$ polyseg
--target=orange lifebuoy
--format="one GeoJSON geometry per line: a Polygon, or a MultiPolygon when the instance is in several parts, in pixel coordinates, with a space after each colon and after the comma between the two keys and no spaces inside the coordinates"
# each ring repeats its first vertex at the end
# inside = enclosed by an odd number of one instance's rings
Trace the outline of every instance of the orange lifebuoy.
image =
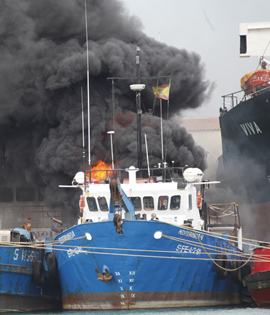
{"type": "Polygon", "coordinates": [[[85,206],[85,199],[83,195],[81,195],[80,198],[80,204],[79,202],[80,206],[80,212],[83,212],[83,210],[85,206]]]}
{"type": "Polygon", "coordinates": [[[198,191],[197,196],[197,205],[199,209],[202,209],[202,195],[200,191],[198,191]]]}

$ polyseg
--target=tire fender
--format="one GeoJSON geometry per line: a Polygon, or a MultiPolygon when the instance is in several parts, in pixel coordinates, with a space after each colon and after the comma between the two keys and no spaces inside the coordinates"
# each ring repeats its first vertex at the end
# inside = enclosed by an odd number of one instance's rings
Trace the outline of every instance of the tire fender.
{"type": "Polygon", "coordinates": [[[228,276],[228,260],[226,255],[224,254],[217,254],[215,258],[215,265],[217,276],[220,279],[226,279],[228,276]],[[225,269],[227,270],[224,270],[225,269]]]}

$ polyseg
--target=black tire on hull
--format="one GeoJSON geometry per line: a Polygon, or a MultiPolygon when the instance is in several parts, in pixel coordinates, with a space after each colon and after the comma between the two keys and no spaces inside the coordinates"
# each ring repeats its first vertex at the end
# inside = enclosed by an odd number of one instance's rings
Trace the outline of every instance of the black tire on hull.
{"type": "Polygon", "coordinates": [[[227,256],[224,254],[217,254],[215,258],[215,265],[217,276],[220,279],[226,279],[228,276],[228,263],[227,256]]]}
{"type": "Polygon", "coordinates": [[[241,268],[240,268],[239,267],[239,262],[237,261],[233,261],[233,260],[229,262],[229,266],[232,271],[230,271],[231,277],[234,283],[236,284],[240,284],[242,281],[242,275],[241,268]],[[236,269],[238,270],[234,270],[235,269],[236,269]],[[239,268],[239,269],[237,269],[237,268],[239,268]]]}
{"type": "Polygon", "coordinates": [[[55,255],[55,253],[52,253],[48,254],[47,264],[48,268],[48,284],[52,286],[58,284],[57,261],[55,255]]]}
{"type": "Polygon", "coordinates": [[[32,262],[33,274],[33,278],[34,284],[38,287],[42,287],[42,286],[44,283],[45,272],[44,267],[42,261],[38,260],[39,261],[34,261],[32,262]]]}

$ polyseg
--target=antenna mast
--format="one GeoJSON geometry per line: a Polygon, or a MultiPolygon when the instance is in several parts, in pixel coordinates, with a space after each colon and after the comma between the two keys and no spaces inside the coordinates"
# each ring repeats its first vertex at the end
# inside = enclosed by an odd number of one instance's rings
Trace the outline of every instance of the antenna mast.
{"type": "Polygon", "coordinates": [[[86,36],[86,40],[87,58],[87,100],[88,118],[88,163],[90,174],[90,182],[91,180],[91,152],[90,131],[90,92],[89,67],[89,63],[88,44],[88,32],[87,13],[87,9],[86,0],[85,1],[85,18],[86,36]]]}
{"type": "MultiPolygon", "coordinates": [[[[83,165],[85,166],[86,159],[85,152],[85,143],[84,126],[84,114],[83,97],[83,89],[81,86],[81,94],[82,116],[82,137],[83,153],[83,165]]],[[[86,172],[84,168],[84,183],[86,183],[86,172]]],[[[86,189],[86,185],[84,185],[84,189],[86,189]]]]}
{"type": "Polygon", "coordinates": [[[147,136],[145,133],[145,141],[146,151],[147,165],[148,173],[149,181],[150,183],[150,176],[151,178],[150,169],[149,161],[148,150],[147,140],[147,136]]]}
{"type": "MultiPolygon", "coordinates": [[[[141,104],[141,90],[138,90],[136,94],[137,108],[137,142],[138,150],[137,148],[138,154],[138,167],[141,168],[142,166],[142,148],[141,129],[141,117],[142,113],[141,104]]],[[[136,60],[136,69],[137,83],[139,86],[140,82],[140,57],[139,55],[140,51],[140,47],[137,47],[136,60]]]]}

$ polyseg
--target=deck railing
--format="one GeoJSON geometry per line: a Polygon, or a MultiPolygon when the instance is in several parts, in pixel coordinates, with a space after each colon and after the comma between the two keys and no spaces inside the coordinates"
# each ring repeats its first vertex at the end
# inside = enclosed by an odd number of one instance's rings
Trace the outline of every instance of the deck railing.
{"type": "Polygon", "coordinates": [[[268,81],[263,83],[252,88],[252,92],[250,93],[251,88],[250,87],[244,90],[242,90],[222,96],[223,101],[222,106],[221,108],[220,106],[220,116],[222,116],[222,115],[236,106],[240,103],[247,100],[258,96],[265,92],[270,91],[270,86],[265,86],[264,84],[268,82],[268,81]]]}

